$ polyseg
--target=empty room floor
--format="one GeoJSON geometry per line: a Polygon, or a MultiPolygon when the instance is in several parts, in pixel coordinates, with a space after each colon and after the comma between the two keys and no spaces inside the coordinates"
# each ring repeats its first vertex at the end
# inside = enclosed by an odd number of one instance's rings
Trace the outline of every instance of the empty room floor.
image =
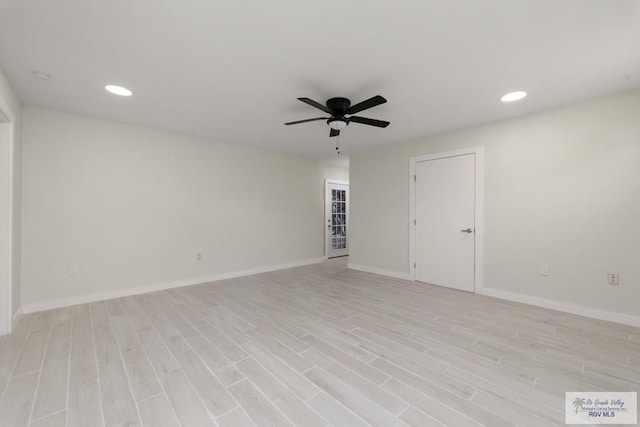
{"type": "Polygon", "coordinates": [[[595,320],[418,283],[392,279],[346,269],[344,258],[316,265],[24,315],[12,334],[0,338],[0,425],[5,426],[166,426],[252,426],[256,425],[335,426],[457,426],[564,425],[565,391],[637,391],[640,384],[640,329],[595,320]]]}

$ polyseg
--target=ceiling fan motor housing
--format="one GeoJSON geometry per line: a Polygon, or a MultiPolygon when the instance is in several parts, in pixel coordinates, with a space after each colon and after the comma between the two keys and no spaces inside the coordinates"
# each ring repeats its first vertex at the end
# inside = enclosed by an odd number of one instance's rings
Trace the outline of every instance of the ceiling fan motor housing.
{"type": "Polygon", "coordinates": [[[327,100],[326,104],[329,109],[336,115],[344,115],[348,108],[350,107],[351,103],[349,99],[340,97],[330,98],[332,99],[327,100]]]}
{"type": "Polygon", "coordinates": [[[352,104],[348,98],[337,97],[327,100],[326,104],[328,108],[332,111],[332,115],[327,121],[328,125],[333,129],[340,130],[346,127],[349,123],[348,119],[345,118],[344,115],[350,106],[352,104]]]}

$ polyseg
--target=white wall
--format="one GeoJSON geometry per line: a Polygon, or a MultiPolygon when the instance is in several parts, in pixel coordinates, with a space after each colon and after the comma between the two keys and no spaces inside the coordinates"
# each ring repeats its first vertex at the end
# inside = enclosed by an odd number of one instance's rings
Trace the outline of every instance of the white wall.
{"type": "MultiPolygon", "coordinates": [[[[21,167],[22,145],[21,141],[22,117],[22,106],[20,101],[13,91],[4,73],[0,69],[0,111],[13,117],[7,117],[12,123],[2,125],[5,140],[1,148],[4,152],[0,166],[0,172],[7,178],[9,187],[0,191],[0,217],[4,217],[4,223],[0,225],[0,254],[5,251],[4,256],[0,255],[0,277],[8,276],[11,289],[11,296],[9,316],[18,312],[20,302],[21,228],[21,167]]],[[[0,320],[0,334],[9,331],[4,321],[0,320]]],[[[2,284],[0,284],[0,298],[6,298],[7,294],[2,284]]],[[[4,305],[0,301],[0,306],[4,305]]]]}
{"type": "Polygon", "coordinates": [[[208,140],[32,107],[24,107],[23,277],[23,305],[33,308],[54,300],[106,293],[123,289],[235,272],[323,257],[323,177],[347,171],[323,166],[312,160],[273,152],[219,143],[208,140]],[[78,266],[78,276],[69,276],[69,265],[78,266]],[[197,252],[204,254],[201,262],[196,261],[197,252]]]}
{"type": "Polygon", "coordinates": [[[324,179],[330,179],[344,181],[348,182],[349,178],[349,168],[344,168],[328,165],[321,165],[323,178],[323,186],[324,184],[324,179]]]}
{"type": "Polygon", "coordinates": [[[408,143],[352,154],[350,160],[351,214],[351,263],[401,273],[408,273],[409,253],[409,157],[480,145],[485,146],[485,286],[509,292],[621,313],[640,315],[640,227],[638,222],[640,217],[640,90],[517,118],[461,130],[408,143]],[[619,272],[621,283],[619,287],[607,286],[607,272],[619,272]],[[550,277],[540,277],[539,270],[542,263],[550,264],[550,277]]]}

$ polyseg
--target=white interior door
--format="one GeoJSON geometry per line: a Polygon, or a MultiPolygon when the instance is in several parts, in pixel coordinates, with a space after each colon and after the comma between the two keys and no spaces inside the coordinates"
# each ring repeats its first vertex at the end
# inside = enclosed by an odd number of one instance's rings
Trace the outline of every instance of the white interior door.
{"type": "Polygon", "coordinates": [[[475,154],[462,155],[417,162],[415,172],[415,277],[418,281],[474,292],[475,267],[475,154]]]}
{"type": "Polygon", "coordinates": [[[349,213],[349,187],[346,182],[325,180],[326,212],[325,216],[327,228],[326,229],[326,253],[328,258],[331,258],[348,255],[348,249],[349,239],[348,235],[349,213]]]}

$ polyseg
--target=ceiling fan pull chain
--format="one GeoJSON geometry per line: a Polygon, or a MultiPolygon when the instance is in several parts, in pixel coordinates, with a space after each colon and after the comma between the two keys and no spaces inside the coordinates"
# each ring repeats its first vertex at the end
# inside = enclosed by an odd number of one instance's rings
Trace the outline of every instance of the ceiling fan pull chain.
{"type": "Polygon", "coordinates": [[[336,149],[338,156],[340,153],[340,147],[339,149],[340,143],[340,136],[339,133],[336,137],[336,149]]]}

